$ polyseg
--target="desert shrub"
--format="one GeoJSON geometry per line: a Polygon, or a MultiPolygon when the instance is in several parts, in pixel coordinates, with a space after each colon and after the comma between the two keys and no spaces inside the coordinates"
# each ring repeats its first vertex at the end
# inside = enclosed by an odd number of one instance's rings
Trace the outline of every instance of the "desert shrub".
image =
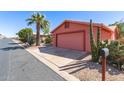
{"type": "Polygon", "coordinates": [[[29,45],[31,45],[35,43],[35,37],[33,36],[29,36],[31,37],[28,37],[27,41],[29,45]]]}
{"type": "Polygon", "coordinates": [[[108,57],[111,62],[112,60],[112,64],[116,64],[118,69],[120,69],[121,71],[123,64],[124,66],[124,51],[122,46],[121,46],[119,41],[111,41],[109,45],[108,46],[110,53],[109,57],[108,57]]]}
{"type": "Polygon", "coordinates": [[[109,50],[109,58],[113,60],[115,57],[119,55],[120,48],[118,47],[120,47],[120,43],[117,41],[115,41],[111,40],[113,41],[106,40],[100,43],[100,49],[104,48],[108,48],[109,50]]]}
{"type": "Polygon", "coordinates": [[[46,43],[44,44],[50,44],[52,40],[51,36],[50,35],[46,37],[44,42],[46,43]]]}
{"type": "Polygon", "coordinates": [[[33,35],[33,30],[30,28],[23,28],[25,29],[21,29],[17,34],[19,38],[22,42],[27,42],[27,38],[33,35]]]}
{"type": "Polygon", "coordinates": [[[108,55],[107,59],[109,63],[109,64],[114,65],[116,65],[117,68],[121,70],[122,70],[122,67],[124,67],[124,46],[120,44],[120,42],[115,40],[111,40],[111,41],[106,40],[100,43],[100,47],[101,49],[104,48],[108,48],[109,50],[109,57],[108,55]]]}
{"type": "Polygon", "coordinates": [[[35,42],[35,38],[33,36],[33,30],[30,28],[23,28],[25,29],[21,29],[17,34],[20,40],[25,43],[26,42],[30,44],[30,45],[34,43],[35,42]]]}
{"type": "Polygon", "coordinates": [[[41,43],[44,43],[44,40],[41,39],[41,43]]]}
{"type": "Polygon", "coordinates": [[[108,40],[103,40],[105,41],[100,42],[100,49],[104,48],[108,48],[109,42],[108,40]]]}
{"type": "Polygon", "coordinates": [[[109,53],[109,58],[113,60],[119,55],[119,42],[117,41],[111,41],[109,45],[108,46],[110,54],[109,53]]]}
{"type": "Polygon", "coordinates": [[[122,50],[124,50],[124,45],[120,45],[119,49],[122,50]]]}

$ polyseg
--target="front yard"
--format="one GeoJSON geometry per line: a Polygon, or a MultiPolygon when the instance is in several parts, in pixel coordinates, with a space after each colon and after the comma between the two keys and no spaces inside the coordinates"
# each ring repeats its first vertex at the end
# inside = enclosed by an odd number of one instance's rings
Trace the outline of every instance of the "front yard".
{"type": "MultiPolygon", "coordinates": [[[[57,67],[59,71],[59,73],[64,72],[66,72],[71,75],[81,80],[82,81],[101,81],[102,76],[101,75],[102,73],[101,72],[102,68],[100,64],[98,63],[92,62],[91,59],[91,55],[86,53],[87,52],[82,52],[74,50],[60,48],[56,48],[50,45],[51,46],[46,46],[42,45],[39,47],[33,46],[28,48],[28,50],[35,51],[33,52],[37,54],[41,57],[45,59],[57,67]]],[[[114,66],[107,65],[106,78],[106,80],[111,81],[124,80],[124,72],[119,70],[118,69],[113,67],[114,66]]]]}
{"type": "MultiPolygon", "coordinates": [[[[82,81],[101,81],[101,72],[102,68],[100,64],[99,63],[95,63],[91,61],[91,55],[89,54],[85,54],[87,53],[73,50],[59,48],[55,48],[51,46],[43,46],[38,48],[36,47],[31,47],[30,49],[34,51],[34,52],[39,54],[40,56],[45,58],[46,59],[51,63],[58,67],[58,68],[60,72],[63,71],[67,72],[69,74],[74,76],[82,81]]],[[[111,81],[124,80],[124,73],[123,71],[119,71],[118,69],[111,66],[107,65],[106,78],[106,80],[111,81]]]]}
{"type": "MultiPolygon", "coordinates": [[[[79,71],[78,71],[72,74],[81,80],[82,81],[101,81],[102,75],[101,76],[102,72],[101,74],[102,69],[101,65],[97,63],[91,62],[84,62],[83,65],[84,63],[84,68],[79,71]]],[[[119,81],[124,80],[124,72],[120,71],[113,67],[107,65],[106,78],[107,81],[119,81]]]]}

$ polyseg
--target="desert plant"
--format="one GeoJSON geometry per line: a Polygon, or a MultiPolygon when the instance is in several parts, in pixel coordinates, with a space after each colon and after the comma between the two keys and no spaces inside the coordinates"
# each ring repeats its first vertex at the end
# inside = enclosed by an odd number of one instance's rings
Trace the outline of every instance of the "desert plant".
{"type": "Polygon", "coordinates": [[[43,34],[49,33],[49,21],[45,20],[45,16],[39,13],[35,13],[30,17],[32,18],[29,18],[25,21],[28,21],[28,25],[31,25],[35,23],[36,25],[37,34],[36,35],[36,46],[39,46],[40,44],[40,29],[43,29],[41,30],[45,33],[43,34]]]}
{"type": "Polygon", "coordinates": [[[103,48],[108,48],[109,41],[107,40],[103,40],[105,41],[101,41],[100,44],[100,50],[103,48]]]}
{"type": "Polygon", "coordinates": [[[93,32],[93,27],[92,20],[90,20],[90,32],[89,30],[90,36],[90,44],[91,50],[92,60],[95,62],[97,62],[99,58],[100,54],[99,56],[100,52],[100,28],[98,26],[97,37],[97,42],[95,42],[93,32]],[[97,44],[97,45],[96,46],[96,44],[97,44]]]}
{"type": "Polygon", "coordinates": [[[32,36],[28,36],[27,41],[28,44],[31,45],[35,43],[35,38],[32,34],[32,36]]]}
{"type": "Polygon", "coordinates": [[[122,50],[124,50],[124,45],[120,45],[119,49],[122,50]]]}
{"type": "Polygon", "coordinates": [[[27,42],[27,37],[29,37],[33,35],[33,30],[30,28],[23,28],[25,29],[21,29],[18,33],[15,34],[18,35],[19,39],[23,42],[25,42],[23,43],[27,42]]]}
{"type": "Polygon", "coordinates": [[[99,60],[100,52],[100,35],[101,31],[100,33],[100,27],[98,27],[97,36],[97,60],[99,60]]]}
{"type": "Polygon", "coordinates": [[[49,34],[45,39],[45,44],[50,44],[52,40],[51,36],[49,34]]]}
{"type": "Polygon", "coordinates": [[[122,66],[123,64],[124,66],[124,46],[120,44],[120,42],[116,40],[112,40],[110,41],[106,40],[100,43],[100,47],[101,49],[104,48],[108,48],[109,50],[109,56],[107,57],[108,61],[108,63],[112,65],[115,64],[117,65],[117,68],[121,70],[122,66]]]}
{"type": "Polygon", "coordinates": [[[119,54],[119,42],[118,41],[114,41],[112,40],[108,46],[110,53],[109,55],[110,59],[114,60],[119,54]]]}

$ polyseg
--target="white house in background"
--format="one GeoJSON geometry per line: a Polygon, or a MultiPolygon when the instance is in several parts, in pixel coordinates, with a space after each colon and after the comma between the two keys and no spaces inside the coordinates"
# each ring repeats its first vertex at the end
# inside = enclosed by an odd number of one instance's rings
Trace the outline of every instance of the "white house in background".
{"type": "MultiPolygon", "coordinates": [[[[47,36],[51,34],[45,34],[41,32],[40,35],[41,41],[44,41],[47,36]]],[[[33,32],[33,34],[36,38],[36,32],[33,32]]]]}
{"type": "Polygon", "coordinates": [[[1,33],[0,35],[0,39],[6,38],[5,37],[5,35],[4,37],[1,33]]]}

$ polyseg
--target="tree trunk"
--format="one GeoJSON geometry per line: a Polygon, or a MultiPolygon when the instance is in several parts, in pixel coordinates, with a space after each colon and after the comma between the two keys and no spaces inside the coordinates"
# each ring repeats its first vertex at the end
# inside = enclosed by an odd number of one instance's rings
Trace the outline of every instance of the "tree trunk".
{"type": "Polygon", "coordinates": [[[37,24],[36,30],[37,28],[36,40],[36,46],[39,46],[40,44],[40,22],[37,22],[36,26],[37,24]]]}

